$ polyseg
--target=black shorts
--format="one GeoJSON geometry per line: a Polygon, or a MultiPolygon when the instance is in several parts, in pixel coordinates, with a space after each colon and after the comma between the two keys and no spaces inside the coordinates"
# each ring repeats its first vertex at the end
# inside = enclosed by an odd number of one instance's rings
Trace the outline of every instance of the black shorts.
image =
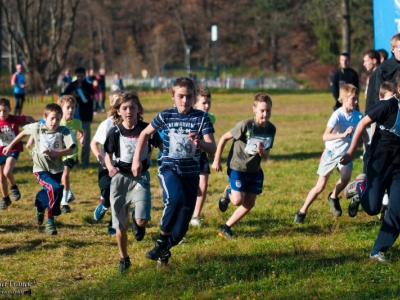
{"type": "Polygon", "coordinates": [[[69,167],[71,169],[75,166],[77,162],[75,162],[77,161],[71,158],[66,158],[68,159],[63,160],[63,165],[69,167]]]}
{"type": "Polygon", "coordinates": [[[202,173],[206,173],[210,174],[210,169],[208,157],[206,152],[202,152],[200,158],[200,172],[202,173]]]}

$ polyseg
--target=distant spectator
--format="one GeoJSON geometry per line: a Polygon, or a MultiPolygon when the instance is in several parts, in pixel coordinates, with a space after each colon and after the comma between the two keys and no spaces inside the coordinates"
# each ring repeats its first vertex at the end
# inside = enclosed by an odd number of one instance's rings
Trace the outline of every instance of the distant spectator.
{"type": "Polygon", "coordinates": [[[120,74],[119,72],[115,72],[114,75],[113,83],[111,87],[111,91],[114,91],[119,90],[123,92],[125,91],[125,90],[122,79],[120,78],[120,74]]]}
{"type": "Polygon", "coordinates": [[[25,89],[27,86],[24,74],[22,72],[22,65],[17,63],[16,68],[16,72],[12,75],[11,82],[12,87],[13,85],[13,90],[15,98],[15,106],[14,115],[17,116],[21,115],[22,113],[23,104],[25,99],[25,89]]]}
{"type": "Polygon", "coordinates": [[[61,92],[63,93],[66,89],[68,85],[72,82],[72,77],[70,75],[70,70],[68,69],[66,69],[61,79],[61,92]]]}
{"type": "Polygon", "coordinates": [[[335,100],[335,104],[333,107],[333,111],[342,106],[338,99],[339,99],[339,89],[346,84],[353,84],[359,90],[359,80],[357,72],[349,67],[350,63],[350,58],[348,53],[341,53],[339,58],[340,68],[335,71],[332,78],[332,93],[335,100]]]}
{"type": "Polygon", "coordinates": [[[372,49],[372,50],[367,51],[364,55],[363,59],[364,63],[363,64],[366,69],[368,77],[367,76],[366,84],[366,88],[365,92],[366,96],[366,105],[365,110],[367,110],[374,104],[375,104],[378,99],[373,98],[371,93],[369,93],[369,99],[368,96],[368,87],[371,86],[374,90],[375,86],[376,78],[376,73],[375,71],[378,67],[380,63],[380,57],[381,59],[379,52],[372,49]]]}
{"type": "Polygon", "coordinates": [[[106,84],[106,77],[105,79],[106,70],[103,68],[102,67],[99,71],[100,74],[97,77],[98,84],[100,92],[99,107],[99,108],[103,113],[105,110],[106,84]]]}
{"type": "Polygon", "coordinates": [[[96,77],[93,69],[90,69],[86,78],[89,83],[93,84],[93,81],[97,79],[96,77]]]}
{"type": "Polygon", "coordinates": [[[386,60],[388,59],[388,52],[384,49],[380,49],[376,51],[380,52],[379,53],[380,55],[380,63],[381,63],[386,60]]]}
{"type": "Polygon", "coordinates": [[[82,147],[81,162],[82,167],[84,168],[88,167],[89,163],[90,153],[90,145],[91,133],[90,129],[91,123],[93,119],[93,112],[94,90],[92,84],[88,83],[85,77],[86,72],[84,68],[80,67],[75,70],[75,72],[77,79],[68,86],[63,94],[66,95],[73,95],[77,100],[79,112],[79,117],[82,122],[83,127],[85,131],[85,137],[84,146],[82,147]]]}

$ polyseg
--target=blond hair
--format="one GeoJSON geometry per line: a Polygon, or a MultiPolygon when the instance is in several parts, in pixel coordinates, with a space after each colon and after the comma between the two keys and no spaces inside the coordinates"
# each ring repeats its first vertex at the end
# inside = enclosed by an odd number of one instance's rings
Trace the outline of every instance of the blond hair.
{"type": "Polygon", "coordinates": [[[348,98],[353,95],[356,96],[358,96],[358,88],[351,84],[346,84],[341,87],[340,88],[338,101],[341,103],[347,98],[348,98]]]}
{"type": "Polygon", "coordinates": [[[58,99],[57,104],[61,107],[62,107],[67,103],[73,103],[76,107],[77,102],[74,96],[70,95],[64,95],[58,99]]]}

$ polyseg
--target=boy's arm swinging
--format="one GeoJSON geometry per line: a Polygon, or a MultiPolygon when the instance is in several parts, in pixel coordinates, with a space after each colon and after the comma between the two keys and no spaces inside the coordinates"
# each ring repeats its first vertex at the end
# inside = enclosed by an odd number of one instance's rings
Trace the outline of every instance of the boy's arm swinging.
{"type": "Polygon", "coordinates": [[[340,162],[341,164],[346,165],[352,161],[353,160],[358,143],[361,137],[366,142],[368,141],[368,137],[366,135],[365,128],[369,125],[373,123],[370,117],[367,115],[359,122],[355,131],[353,137],[351,144],[347,152],[342,158],[340,162]]]}

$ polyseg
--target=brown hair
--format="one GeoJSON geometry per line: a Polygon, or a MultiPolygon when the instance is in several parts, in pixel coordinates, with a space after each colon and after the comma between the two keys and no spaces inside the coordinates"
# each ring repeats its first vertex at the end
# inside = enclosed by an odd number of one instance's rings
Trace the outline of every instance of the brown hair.
{"type": "Polygon", "coordinates": [[[196,93],[196,103],[197,103],[200,97],[209,98],[211,99],[211,92],[208,90],[202,87],[198,89],[196,93]]]}
{"type": "Polygon", "coordinates": [[[343,100],[348,97],[352,95],[358,96],[358,88],[351,84],[345,84],[344,86],[340,87],[339,96],[338,102],[343,103],[343,100]]]}
{"type": "Polygon", "coordinates": [[[46,117],[52,112],[56,112],[56,114],[60,114],[62,118],[63,114],[62,109],[58,104],[54,103],[50,103],[48,104],[47,104],[44,110],[44,114],[43,112],[44,117],[46,117]]]}
{"type": "Polygon", "coordinates": [[[122,123],[122,119],[118,112],[119,109],[122,104],[127,102],[132,101],[138,106],[138,109],[137,120],[142,121],[143,119],[143,108],[140,102],[137,92],[134,90],[126,92],[125,92],[121,94],[119,98],[115,101],[114,105],[110,107],[110,114],[113,118],[115,126],[116,125],[122,123]]]}
{"type": "Polygon", "coordinates": [[[70,95],[64,95],[58,99],[57,104],[62,107],[67,103],[71,103],[75,104],[76,107],[77,102],[74,96],[70,95]]]}
{"type": "Polygon", "coordinates": [[[11,107],[10,102],[8,99],[4,98],[0,98],[0,106],[8,107],[11,111],[11,107]]]}
{"type": "Polygon", "coordinates": [[[262,93],[258,93],[254,95],[253,106],[256,107],[258,103],[263,102],[267,103],[268,104],[272,107],[272,100],[268,94],[262,93]]]}
{"type": "Polygon", "coordinates": [[[382,99],[384,98],[386,93],[388,92],[392,92],[394,95],[396,92],[396,88],[394,84],[391,82],[385,81],[381,84],[379,92],[379,98],[382,99]]]}
{"type": "Polygon", "coordinates": [[[185,77],[178,77],[180,78],[176,78],[171,89],[171,96],[174,96],[175,90],[175,88],[180,87],[184,87],[193,91],[194,95],[195,98],[196,96],[196,86],[192,79],[185,77]]]}

